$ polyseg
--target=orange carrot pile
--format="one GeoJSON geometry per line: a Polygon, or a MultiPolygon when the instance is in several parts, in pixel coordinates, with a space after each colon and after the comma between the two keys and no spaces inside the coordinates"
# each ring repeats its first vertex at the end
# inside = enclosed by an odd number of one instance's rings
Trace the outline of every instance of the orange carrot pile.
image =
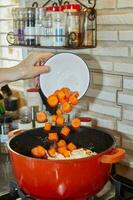
{"type": "MultiPolygon", "coordinates": [[[[34,157],[41,158],[46,156],[47,153],[50,157],[55,157],[57,152],[61,154],[65,157],[69,157],[70,156],[72,151],[78,148],[77,147],[73,142],[67,143],[66,140],[67,136],[68,137],[71,132],[71,128],[67,126],[65,122],[64,114],[70,113],[74,107],[78,104],[78,100],[79,94],[77,91],[71,91],[69,88],[65,87],[64,88],[56,90],[55,92],[48,97],[47,101],[49,105],[53,108],[57,106],[58,108],[55,114],[51,116],[51,120],[47,122],[47,115],[43,112],[39,112],[36,117],[38,122],[46,122],[44,126],[44,131],[46,131],[48,135],[47,137],[51,145],[47,150],[41,146],[34,147],[31,151],[31,152],[34,157]],[[60,131],[59,133],[54,131],[52,131],[52,123],[53,123],[58,126],[60,126],[60,131]]],[[[78,118],[73,118],[71,122],[71,126],[74,128],[79,128],[80,126],[80,119],[78,118]]]]}

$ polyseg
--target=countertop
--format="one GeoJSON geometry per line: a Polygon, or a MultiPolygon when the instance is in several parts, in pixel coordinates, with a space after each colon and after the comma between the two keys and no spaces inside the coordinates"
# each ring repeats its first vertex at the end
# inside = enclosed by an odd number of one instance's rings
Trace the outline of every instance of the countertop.
{"type": "MultiPolygon", "coordinates": [[[[0,154],[0,197],[3,194],[8,192],[9,190],[9,184],[10,180],[14,180],[14,179],[11,166],[10,159],[8,154],[0,154]]],[[[116,167],[116,173],[123,176],[128,178],[129,179],[133,180],[133,168],[128,167],[121,164],[117,164],[116,167]]]]}

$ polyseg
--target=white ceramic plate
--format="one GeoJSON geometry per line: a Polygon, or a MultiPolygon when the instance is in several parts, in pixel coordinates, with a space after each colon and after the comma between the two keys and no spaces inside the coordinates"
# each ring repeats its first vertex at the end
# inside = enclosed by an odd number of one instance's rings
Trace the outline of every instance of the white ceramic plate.
{"type": "Polygon", "coordinates": [[[50,66],[50,72],[45,74],[40,75],[40,87],[44,95],[47,97],[52,94],[55,90],[60,89],[63,87],[67,87],[71,89],[73,91],[78,91],[80,95],[79,98],[80,98],[84,95],[87,90],[89,86],[90,80],[90,73],[86,63],[78,56],[72,53],[59,53],[51,57],[47,60],[45,64],[49,66],[50,66]]]}

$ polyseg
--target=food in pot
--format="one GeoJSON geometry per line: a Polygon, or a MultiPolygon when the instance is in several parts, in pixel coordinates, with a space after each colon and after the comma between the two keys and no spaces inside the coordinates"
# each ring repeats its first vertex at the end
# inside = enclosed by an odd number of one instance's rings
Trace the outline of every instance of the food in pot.
{"type": "MultiPolygon", "coordinates": [[[[78,104],[78,99],[79,93],[75,91],[72,91],[68,88],[63,88],[54,92],[54,93],[49,96],[47,100],[49,105],[52,107],[58,106],[59,107],[56,112],[56,114],[51,116],[51,122],[47,121],[44,126],[44,131],[48,132],[47,140],[49,144],[46,150],[43,146],[38,145],[40,146],[35,147],[31,150],[31,154],[35,157],[37,158],[58,159],[71,159],[87,157],[89,156],[96,155],[96,153],[91,151],[92,150],[77,147],[77,145],[70,141],[67,141],[68,136],[70,135],[71,131],[70,127],[68,127],[65,121],[65,117],[63,115],[72,111],[73,107],[78,104]],[[56,125],[61,127],[60,131],[56,132],[52,132],[52,125],[53,121],[56,125]]],[[[78,118],[74,118],[71,120],[71,124],[72,128],[76,129],[80,127],[80,119],[78,118]]],[[[42,121],[47,120],[47,116],[43,112],[39,112],[38,114],[37,112],[37,117],[38,121],[42,121]]]]}

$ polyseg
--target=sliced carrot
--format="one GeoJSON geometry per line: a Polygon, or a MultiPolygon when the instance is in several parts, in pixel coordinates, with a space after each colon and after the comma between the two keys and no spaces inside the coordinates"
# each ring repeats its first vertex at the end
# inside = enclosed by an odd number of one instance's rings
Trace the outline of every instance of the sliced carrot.
{"type": "Polygon", "coordinates": [[[56,122],[57,121],[57,117],[59,116],[56,115],[52,115],[51,120],[52,118],[52,122],[56,122]]]}
{"type": "Polygon", "coordinates": [[[70,155],[70,150],[69,152],[66,148],[62,153],[63,156],[66,157],[70,157],[71,153],[70,155]]]}
{"type": "Polygon", "coordinates": [[[47,152],[47,150],[43,147],[39,145],[39,146],[32,148],[31,152],[34,157],[39,158],[45,157],[45,156],[47,152]]]}
{"type": "Polygon", "coordinates": [[[78,100],[77,97],[76,97],[72,95],[72,96],[69,97],[69,103],[71,103],[73,105],[77,105],[78,104],[78,100]]]}
{"type": "Polygon", "coordinates": [[[55,132],[51,133],[49,133],[48,138],[50,141],[58,141],[58,134],[55,132]]]}
{"type": "Polygon", "coordinates": [[[61,130],[61,134],[66,137],[70,134],[70,128],[66,126],[64,126],[61,130]]]}
{"type": "Polygon", "coordinates": [[[71,93],[71,96],[75,96],[77,99],[79,96],[79,92],[75,91],[71,93]]]}
{"type": "Polygon", "coordinates": [[[61,100],[60,98],[60,103],[61,105],[65,103],[66,102],[68,102],[68,99],[66,98],[62,98],[61,100]]]}
{"type": "Polygon", "coordinates": [[[57,142],[57,147],[66,147],[66,141],[64,140],[59,140],[58,144],[57,142]]]}
{"type": "Polygon", "coordinates": [[[54,157],[55,157],[56,153],[56,149],[53,147],[49,149],[48,148],[48,152],[49,156],[54,157]]]}
{"type": "Polygon", "coordinates": [[[52,124],[50,122],[46,122],[48,123],[45,123],[44,128],[45,131],[50,131],[51,129],[52,124]]]}
{"type": "Polygon", "coordinates": [[[66,102],[62,104],[62,110],[67,113],[71,112],[72,111],[72,107],[70,103],[66,102]]]}
{"type": "Polygon", "coordinates": [[[60,126],[64,125],[65,119],[63,116],[58,116],[56,122],[56,124],[60,126]]]}
{"type": "Polygon", "coordinates": [[[68,144],[67,147],[68,150],[72,151],[77,148],[76,145],[71,142],[71,143],[68,144]]]}
{"type": "Polygon", "coordinates": [[[66,98],[69,98],[70,94],[71,93],[69,88],[65,87],[61,89],[65,94],[66,98]]]}
{"type": "Polygon", "coordinates": [[[57,96],[53,95],[52,95],[48,97],[47,101],[50,106],[53,107],[57,106],[58,102],[58,100],[57,96]]]}
{"type": "Polygon", "coordinates": [[[58,147],[57,150],[58,153],[62,154],[64,150],[68,150],[66,148],[66,146],[62,146],[64,147],[58,147]]]}
{"type": "Polygon", "coordinates": [[[79,118],[76,118],[72,119],[71,123],[72,127],[76,128],[80,127],[80,119],[79,118]]]}
{"type": "Polygon", "coordinates": [[[53,95],[58,96],[58,94],[59,90],[56,90],[53,94],[53,95]]]}
{"type": "Polygon", "coordinates": [[[61,90],[59,90],[57,94],[57,96],[59,100],[59,103],[61,99],[65,99],[66,98],[65,93],[61,90]]]}
{"type": "Polygon", "coordinates": [[[41,112],[37,112],[36,115],[36,120],[41,123],[45,122],[47,120],[47,116],[45,112],[39,111],[41,112]]]}
{"type": "Polygon", "coordinates": [[[62,109],[58,108],[56,112],[57,115],[60,116],[62,115],[62,109]]]}

